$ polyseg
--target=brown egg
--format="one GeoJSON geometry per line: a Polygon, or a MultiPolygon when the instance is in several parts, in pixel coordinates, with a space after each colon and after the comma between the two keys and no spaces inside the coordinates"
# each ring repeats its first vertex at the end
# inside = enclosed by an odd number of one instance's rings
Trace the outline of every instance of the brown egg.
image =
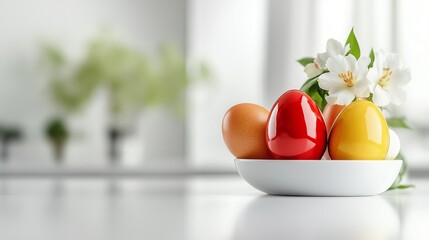
{"type": "Polygon", "coordinates": [[[222,126],[223,139],[224,139],[226,145],[230,151],[235,157],[243,159],[271,159],[272,157],[266,145],[265,138],[265,126],[268,118],[269,112],[267,109],[255,104],[243,103],[234,106],[227,111],[223,119],[222,126]]]}

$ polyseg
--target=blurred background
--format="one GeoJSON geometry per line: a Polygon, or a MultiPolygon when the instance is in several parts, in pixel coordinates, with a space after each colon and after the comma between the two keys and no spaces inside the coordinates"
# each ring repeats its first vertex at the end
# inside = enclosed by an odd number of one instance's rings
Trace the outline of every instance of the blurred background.
{"type": "Polygon", "coordinates": [[[252,102],[269,108],[284,91],[301,86],[306,76],[296,59],[324,51],[326,42],[330,38],[339,39],[343,44],[353,25],[363,53],[369,53],[371,47],[400,53],[412,71],[413,81],[409,86],[407,103],[394,110],[395,114],[406,116],[412,130],[398,130],[401,139],[403,152],[412,171],[429,171],[429,116],[426,112],[429,108],[429,100],[425,88],[429,86],[426,74],[429,52],[429,33],[426,26],[429,21],[429,2],[422,0],[269,0],[103,0],[68,0],[10,1],[0,0],[0,153],[3,166],[30,167],[70,166],[82,168],[104,168],[113,165],[156,172],[183,171],[228,172],[234,171],[233,158],[223,143],[220,126],[224,114],[229,107],[240,102],[252,102]]]}

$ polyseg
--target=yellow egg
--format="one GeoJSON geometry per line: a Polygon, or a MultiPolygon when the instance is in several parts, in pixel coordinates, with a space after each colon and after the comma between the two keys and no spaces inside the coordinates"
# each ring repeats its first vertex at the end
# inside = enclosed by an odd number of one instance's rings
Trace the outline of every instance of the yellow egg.
{"type": "Polygon", "coordinates": [[[329,140],[329,153],[332,160],[384,160],[388,152],[390,139],[389,136],[389,131],[387,123],[379,108],[371,102],[364,100],[361,100],[354,102],[345,108],[338,117],[335,122],[330,133],[329,140]]]}

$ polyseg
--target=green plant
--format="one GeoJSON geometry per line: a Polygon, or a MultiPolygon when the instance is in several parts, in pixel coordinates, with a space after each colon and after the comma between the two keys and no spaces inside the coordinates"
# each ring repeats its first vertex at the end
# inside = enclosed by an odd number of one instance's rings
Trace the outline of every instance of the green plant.
{"type": "Polygon", "coordinates": [[[69,133],[68,128],[64,120],[60,118],[54,118],[49,121],[45,127],[45,135],[50,141],[54,149],[54,153],[56,160],[61,160],[63,156],[63,152],[64,146],[69,136],[69,133]]]}
{"type": "Polygon", "coordinates": [[[180,116],[184,116],[185,92],[188,86],[202,80],[209,79],[210,72],[206,64],[200,63],[193,68],[187,67],[187,61],[182,51],[174,45],[164,45],[159,48],[155,56],[149,56],[117,40],[106,34],[101,34],[89,42],[82,60],[74,64],[70,61],[60,49],[50,44],[45,44],[42,49],[43,62],[50,81],[48,88],[53,100],[63,112],[72,113],[81,109],[92,97],[99,88],[106,91],[108,95],[108,105],[111,118],[111,124],[108,135],[110,140],[111,155],[112,159],[117,156],[116,144],[125,132],[120,119],[134,115],[143,109],[159,106],[165,106],[169,108],[180,116]]]}
{"type": "Polygon", "coordinates": [[[183,95],[187,87],[195,82],[209,77],[209,70],[205,64],[199,64],[193,69],[187,69],[186,59],[183,53],[173,45],[165,45],[160,47],[156,56],[150,57],[105,34],[103,34],[93,39],[88,45],[86,53],[83,60],[74,65],[69,62],[62,51],[57,47],[47,44],[43,46],[43,57],[50,81],[49,90],[54,101],[65,110],[72,112],[80,109],[93,95],[96,90],[101,88],[107,90],[109,97],[109,108],[111,115],[115,117],[145,108],[155,106],[166,106],[178,113],[183,112],[183,95]]]}
{"type": "Polygon", "coordinates": [[[45,128],[45,134],[48,138],[53,140],[56,141],[63,141],[69,137],[69,134],[68,129],[64,121],[65,120],[63,120],[59,118],[55,118],[48,122],[48,123],[45,128]]]}

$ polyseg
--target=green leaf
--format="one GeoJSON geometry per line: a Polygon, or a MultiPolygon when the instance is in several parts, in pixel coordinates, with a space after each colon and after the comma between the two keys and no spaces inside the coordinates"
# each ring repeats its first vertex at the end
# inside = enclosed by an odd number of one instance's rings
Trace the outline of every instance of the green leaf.
{"type": "Polygon", "coordinates": [[[319,91],[319,87],[317,83],[317,81],[309,90],[309,96],[313,99],[320,109],[322,108],[324,98],[320,95],[319,91]]]}
{"type": "Polygon", "coordinates": [[[345,45],[349,44],[350,46],[350,50],[347,54],[347,55],[351,54],[357,58],[355,59],[359,59],[360,55],[360,48],[358,42],[354,33],[354,29],[353,27],[346,41],[345,45]]]}
{"type": "Polygon", "coordinates": [[[302,66],[306,66],[307,64],[312,63],[314,62],[314,58],[310,57],[304,57],[306,58],[302,58],[298,60],[297,60],[302,66]]]}
{"type": "Polygon", "coordinates": [[[391,187],[397,186],[401,183],[403,178],[406,173],[407,169],[407,164],[406,160],[404,156],[400,151],[395,159],[396,160],[402,160],[403,162],[403,163],[397,177],[391,187]]]}
{"type": "Polygon", "coordinates": [[[373,102],[373,93],[370,93],[370,96],[368,97],[368,101],[373,102]]]}
{"type": "Polygon", "coordinates": [[[321,111],[322,112],[323,112],[325,107],[327,103],[326,98],[324,98],[328,95],[328,91],[326,90],[322,90],[324,89],[319,88],[319,93],[323,100],[320,105],[319,107],[321,111]]]}
{"type": "Polygon", "coordinates": [[[409,184],[410,185],[403,184],[405,185],[399,185],[390,187],[388,190],[402,189],[415,188],[415,185],[409,184]]]}
{"type": "Polygon", "coordinates": [[[324,108],[325,107],[327,103],[325,97],[327,93],[327,92],[319,87],[318,82],[318,76],[315,77],[307,80],[303,85],[300,90],[304,92],[312,98],[315,102],[321,111],[323,112],[324,108]]]}
{"type": "MultiPolygon", "coordinates": [[[[401,160],[405,161],[405,157],[400,151],[395,159],[396,160],[401,160]]],[[[405,168],[406,166],[406,164],[404,163],[405,168]]]]}
{"type": "Polygon", "coordinates": [[[375,59],[375,55],[373,49],[371,49],[369,56],[371,60],[370,65],[369,63],[368,68],[372,68],[373,66],[374,61],[375,59]]]}
{"type": "Polygon", "coordinates": [[[388,122],[389,127],[396,128],[401,128],[410,129],[410,128],[406,122],[404,117],[392,117],[387,119],[387,124],[388,122]]]}
{"type": "Polygon", "coordinates": [[[325,98],[326,94],[327,96],[327,91],[320,88],[318,84],[318,77],[323,74],[329,72],[329,71],[325,69],[322,73],[314,77],[309,79],[304,83],[300,89],[300,90],[304,92],[312,98],[318,106],[321,111],[323,112],[325,105],[326,107],[327,102],[325,98]]]}
{"type": "Polygon", "coordinates": [[[302,85],[303,86],[299,89],[302,91],[308,94],[309,94],[309,90],[313,85],[317,84],[317,77],[309,79],[302,85]]]}
{"type": "Polygon", "coordinates": [[[313,85],[318,83],[317,80],[318,82],[318,77],[323,74],[329,72],[328,70],[323,70],[323,72],[322,73],[307,80],[305,82],[301,87],[300,90],[307,93],[307,95],[309,90],[313,85]]]}
{"type": "Polygon", "coordinates": [[[396,160],[402,160],[403,162],[402,166],[398,175],[394,182],[388,190],[401,189],[405,189],[413,187],[415,187],[416,186],[412,185],[401,184],[402,180],[405,175],[407,171],[407,162],[404,156],[400,151],[399,153],[395,159],[396,160]]]}

